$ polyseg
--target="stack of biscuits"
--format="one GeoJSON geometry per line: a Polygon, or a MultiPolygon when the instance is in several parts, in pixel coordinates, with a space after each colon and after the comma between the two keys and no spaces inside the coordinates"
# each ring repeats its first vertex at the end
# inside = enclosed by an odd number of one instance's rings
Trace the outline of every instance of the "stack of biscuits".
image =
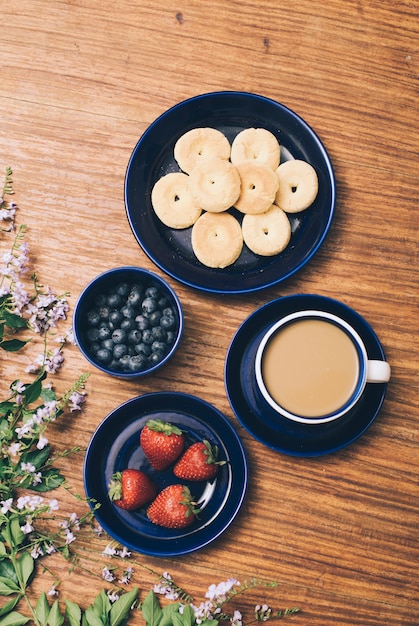
{"type": "Polygon", "coordinates": [[[273,256],[283,251],[291,239],[291,228],[287,213],[297,213],[311,206],[318,194],[318,180],[316,172],[310,164],[302,160],[291,160],[280,163],[280,144],[276,137],[265,128],[248,128],[238,133],[231,144],[222,132],[214,128],[205,127],[192,129],[181,136],[174,145],[174,157],[182,171],[165,174],[157,181],[152,189],[151,200],[154,211],[163,224],[174,229],[183,229],[191,227],[191,242],[194,253],[200,262],[211,268],[224,268],[234,263],[240,255],[244,244],[255,254],[263,256],[273,256]],[[234,207],[243,216],[242,223],[228,210],[234,207]]]}

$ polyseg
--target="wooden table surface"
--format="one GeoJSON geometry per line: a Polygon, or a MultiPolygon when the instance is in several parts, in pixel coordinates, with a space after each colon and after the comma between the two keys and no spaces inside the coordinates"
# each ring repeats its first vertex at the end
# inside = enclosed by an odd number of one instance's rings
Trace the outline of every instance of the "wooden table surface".
{"type": "MultiPolygon", "coordinates": [[[[200,396],[225,414],[243,441],[249,461],[249,489],[243,508],[230,528],[208,547],[188,556],[165,559],[134,555],[135,581],[143,594],[155,579],[140,563],[160,573],[166,570],[199,601],[209,585],[234,577],[242,581],[257,577],[278,582],[278,587],[244,595],[239,604],[249,621],[255,601],[263,599],[274,607],[299,606],[302,613],[290,619],[298,625],[417,625],[419,621],[418,562],[418,317],[417,313],[418,163],[418,1],[277,0],[187,0],[156,2],[149,0],[1,0],[0,83],[0,167],[12,166],[20,221],[28,225],[27,239],[40,278],[58,292],[69,290],[71,307],[85,284],[101,271],[129,263],[162,273],[141,250],[130,229],[124,209],[124,178],[128,159],[139,137],[162,112],[189,97],[218,90],[246,91],[272,98],[295,111],[320,135],[333,163],[337,184],[336,212],[328,238],[316,255],[300,272],[281,284],[247,295],[222,296],[200,292],[168,278],[182,300],[185,316],[185,333],[177,356],[156,375],[136,382],[122,382],[99,373],[72,347],[57,384],[65,388],[80,373],[90,371],[86,409],[69,427],[49,434],[58,451],[77,443],[86,447],[96,426],[113,408],[136,395],[152,391],[182,391],[200,396]],[[335,453],[315,458],[299,458],[275,452],[252,438],[235,418],[224,389],[223,372],[226,351],[239,325],[258,307],[278,297],[298,293],[315,293],[338,299],[358,311],[374,327],[393,370],[383,408],[374,424],[359,440],[335,453]]],[[[60,601],[70,597],[87,607],[104,582],[79,569],[69,574],[67,565],[56,561],[61,576],[60,601]]],[[[83,492],[83,454],[60,462],[74,490],[83,492]]],[[[47,572],[34,580],[34,593],[50,588],[51,580],[47,572]]],[[[60,494],[63,510],[81,507],[68,493],[60,494]]],[[[14,362],[5,360],[4,382],[14,374],[14,362]]]]}

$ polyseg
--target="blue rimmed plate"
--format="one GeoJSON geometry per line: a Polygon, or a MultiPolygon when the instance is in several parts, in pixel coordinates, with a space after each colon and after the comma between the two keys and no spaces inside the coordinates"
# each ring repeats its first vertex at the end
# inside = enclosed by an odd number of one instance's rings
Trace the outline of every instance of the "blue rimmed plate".
{"type": "Polygon", "coordinates": [[[134,398],[119,406],[104,419],[93,435],[86,453],[84,465],[84,479],[86,495],[93,502],[100,502],[100,507],[94,512],[97,520],[110,536],[123,545],[137,552],[159,557],[177,556],[198,550],[212,542],[228,528],[238,514],[246,494],[248,478],[247,460],[241,441],[226,417],[213,406],[194,396],[177,392],[148,393],[134,398]],[[179,480],[174,477],[171,468],[161,472],[154,471],[149,464],[139,444],[139,434],[148,419],[161,419],[175,424],[185,431],[188,444],[204,439],[219,447],[221,459],[226,461],[213,481],[186,482],[201,509],[198,520],[184,530],[173,530],[153,525],[148,519],[144,510],[129,512],[116,507],[109,499],[107,494],[109,481],[113,473],[129,467],[144,470],[161,489],[179,480]]]}
{"type": "Polygon", "coordinates": [[[270,416],[269,409],[262,410],[256,394],[255,357],[258,346],[265,333],[275,322],[289,314],[305,309],[326,311],[338,315],[354,327],[364,341],[369,359],[386,359],[382,347],[375,333],[368,323],[355,311],[339,301],[326,297],[313,294],[299,294],[279,298],[264,305],[251,314],[238,329],[228,349],[225,366],[225,385],[229,401],[236,417],[243,426],[255,439],[274,450],[294,456],[313,457],[334,452],[350,444],[360,437],[369,428],[376,418],[383,403],[387,387],[387,383],[376,383],[367,385],[365,392],[355,408],[342,418],[325,424],[303,424],[289,420],[278,415],[270,416]]]}
{"type": "Polygon", "coordinates": [[[301,269],[315,254],[322,244],[330,228],[335,208],[336,185],[332,164],[324,146],[315,132],[300,116],[276,101],[254,94],[242,92],[214,92],[191,98],[172,107],[153,122],[138,141],[129,160],[125,180],[125,202],[127,217],[133,233],[143,250],[156,265],[170,276],[191,287],[208,292],[233,294],[252,292],[280,283],[301,269]],[[291,242],[281,254],[271,257],[263,257],[253,254],[245,245],[238,261],[224,269],[207,268],[197,260],[192,250],[190,229],[176,230],[164,226],[156,216],[151,204],[151,191],[157,179],[170,172],[179,170],[173,156],[174,145],[179,137],[193,127],[212,126],[224,132],[231,141],[242,130],[249,127],[263,127],[269,130],[279,139],[281,146],[281,161],[296,157],[309,162],[316,170],[319,181],[319,191],[314,204],[306,211],[290,216],[292,232],[291,242]]]}

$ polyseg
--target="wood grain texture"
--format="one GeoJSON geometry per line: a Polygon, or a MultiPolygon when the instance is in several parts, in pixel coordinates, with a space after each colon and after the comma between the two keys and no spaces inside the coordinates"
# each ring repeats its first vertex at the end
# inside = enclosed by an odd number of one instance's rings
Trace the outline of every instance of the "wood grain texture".
{"type": "MultiPolygon", "coordinates": [[[[319,135],[331,156],[337,180],[337,208],[332,228],[321,250],[303,270],[281,285],[251,295],[227,297],[196,292],[169,279],[181,298],[185,314],[185,332],[180,351],[157,375],[137,383],[112,380],[90,367],[74,346],[57,383],[64,391],[78,373],[90,371],[87,406],[81,417],[70,417],[49,434],[58,451],[76,442],[86,447],[96,426],[117,404],[147,391],[174,390],[197,394],[225,413],[243,440],[249,458],[250,490],[239,517],[221,538],[202,551],[175,560],[133,556],[136,582],[144,593],[155,579],[141,564],[160,572],[167,571],[200,602],[208,585],[235,576],[241,581],[255,576],[279,582],[278,587],[244,595],[239,606],[251,617],[255,602],[266,601],[277,608],[299,605],[303,611],[292,620],[299,625],[413,626],[419,624],[418,551],[418,210],[418,2],[414,1],[297,0],[286,3],[273,0],[182,0],[159,3],[145,0],[21,0],[0,3],[3,23],[0,45],[0,167],[12,166],[20,220],[28,225],[28,241],[39,276],[57,291],[69,290],[72,306],[85,284],[103,269],[134,263],[158,272],[134,240],[125,215],[123,191],[125,169],[133,147],[148,125],[168,108],[189,97],[218,89],[256,92],[285,104],[304,118],[319,135]],[[254,440],[235,420],[222,382],[226,351],[237,328],[254,309],[274,298],[293,293],[318,293],[342,300],[366,318],[379,337],[394,372],[380,417],[360,440],[336,454],[315,459],[300,459],[278,454],[254,440]]],[[[54,566],[62,577],[61,598],[72,597],[86,607],[103,585],[101,580],[80,569],[68,574],[68,565],[54,558],[54,566]]],[[[60,462],[75,491],[82,492],[83,455],[60,462]]],[[[91,568],[100,573],[102,542],[80,538],[81,549],[98,557],[91,568]]],[[[2,384],[14,378],[14,360],[2,359],[2,384]]],[[[52,578],[46,573],[34,580],[33,593],[48,589],[52,578]]],[[[83,507],[68,494],[60,495],[63,511],[83,507]]]]}

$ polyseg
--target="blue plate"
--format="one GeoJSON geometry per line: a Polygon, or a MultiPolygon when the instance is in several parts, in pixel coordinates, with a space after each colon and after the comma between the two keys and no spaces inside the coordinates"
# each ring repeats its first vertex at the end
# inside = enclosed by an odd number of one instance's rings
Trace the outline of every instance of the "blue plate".
{"type": "Polygon", "coordinates": [[[335,179],[330,159],[320,139],[305,121],[288,108],[272,100],[254,94],[238,92],[214,92],[191,98],[171,108],[152,123],[139,140],[129,160],[125,180],[125,203],[128,220],[134,235],[144,251],[154,263],[170,276],[191,287],[208,292],[233,294],[251,292],[280,283],[301,269],[314,255],[322,244],[330,228],[335,208],[335,179]],[[167,173],[179,170],[173,156],[174,145],[179,137],[192,128],[206,126],[214,127],[224,132],[231,141],[242,129],[250,127],[263,127],[271,131],[281,143],[281,161],[296,158],[309,162],[316,170],[319,181],[319,190],[316,200],[310,208],[298,214],[290,215],[292,234],[291,242],[281,254],[271,257],[263,257],[253,254],[245,245],[238,261],[224,269],[209,268],[201,264],[194,255],[191,244],[191,229],[178,230],[165,227],[156,216],[151,204],[151,191],[157,179],[167,173]]]}
{"type": "Polygon", "coordinates": [[[368,384],[361,399],[351,412],[336,421],[323,424],[301,424],[276,415],[270,417],[268,409],[262,410],[256,396],[256,383],[254,365],[257,348],[264,334],[277,320],[291,313],[306,309],[326,311],[340,316],[354,327],[363,339],[370,359],[385,359],[384,352],[378,339],[373,330],[361,316],[343,303],[323,296],[308,294],[302,294],[283,297],[270,302],[258,309],[245,320],[236,333],[228,349],[225,367],[225,384],[230,404],[236,417],[248,432],[260,442],[276,451],[295,456],[308,457],[318,456],[334,452],[350,444],[360,437],[373,423],[383,403],[387,387],[385,383],[368,384]]]}
{"type": "Polygon", "coordinates": [[[87,450],[84,465],[84,482],[87,497],[102,505],[94,512],[97,520],[107,533],[121,544],[137,552],[160,557],[168,557],[189,553],[210,544],[227,529],[239,512],[247,490],[248,472],[245,452],[238,436],[226,417],[211,405],[196,397],[186,394],[165,392],[147,394],[134,398],[119,406],[105,418],[94,433],[87,450]],[[189,486],[194,497],[200,504],[201,512],[197,521],[184,530],[172,530],[154,525],[148,519],[145,511],[127,512],[113,505],[107,495],[109,481],[113,473],[129,467],[144,470],[160,489],[178,481],[170,469],[160,472],[154,471],[149,464],[139,444],[139,433],[149,418],[162,419],[175,424],[185,431],[188,443],[204,439],[219,447],[221,459],[226,461],[213,481],[184,482],[189,486]]]}

